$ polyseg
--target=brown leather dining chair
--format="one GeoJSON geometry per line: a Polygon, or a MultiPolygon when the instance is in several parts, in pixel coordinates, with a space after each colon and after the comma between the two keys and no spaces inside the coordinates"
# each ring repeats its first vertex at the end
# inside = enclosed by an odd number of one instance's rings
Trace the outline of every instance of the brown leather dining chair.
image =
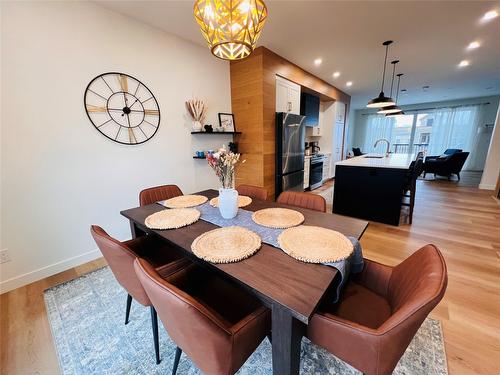
{"type": "Polygon", "coordinates": [[[308,338],[314,343],[322,347],[367,375],[382,375],[391,374],[417,331],[428,315],[443,297],[447,284],[447,270],[443,256],[434,245],[426,245],[394,268],[365,259],[364,270],[347,283],[337,304],[325,303],[312,318],[307,331],[308,338]]]}
{"type": "Polygon", "coordinates": [[[155,354],[157,364],[160,363],[158,331],[157,314],[135,273],[133,265],[134,260],[138,257],[146,258],[161,275],[167,275],[175,271],[180,268],[187,266],[190,262],[182,257],[176,250],[171,248],[167,245],[151,236],[142,236],[125,242],[121,242],[111,237],[100,226],[91,225],[91,233],[94,239],[118,282],[128,293],[127,297],[125,323],[128,324],[132,298],[144,306],[150,306],[153,335],[155,354]]]}
{"type": "Polygon", "coordinates": [[[279,203],[302,208],[309,209],[322,212],[326,212],[326,200],[322,196],[310,193],[290,191],[286,191],[281,193],[278,197],[276,201],[279,203]]]}
{"type": "Polygon", "coordinates": [[[178,196],[183,195],[181,189],[176,185],[170,184],[172,185],[165,185],[153,187],[145,189],[140,192],[139,197],[140,206],[144,206],[160,201],[169,199],[178,196]]]}
{"type": "Polygon", "coordinates": [[[251,185],[247,185],[243,184],[239,185],[236,189],[240,195],[245,195],[256,199],[265,200],[267,199],[268,195],[267,189],[260,187],[251,185]]]}
{"type": "Polygon", "coordinates": [[[231,283],[199,266],[192,264],[164,278],[144,259],[137,259],[134,265],[137,275],[158,313],[168,334],[177,346],[172,375],[175,375],[182,351],[186,353],[203,374],[212,375],[232,375],[239,369],[270,331],[270,312],[254,298],[231,283]]]}

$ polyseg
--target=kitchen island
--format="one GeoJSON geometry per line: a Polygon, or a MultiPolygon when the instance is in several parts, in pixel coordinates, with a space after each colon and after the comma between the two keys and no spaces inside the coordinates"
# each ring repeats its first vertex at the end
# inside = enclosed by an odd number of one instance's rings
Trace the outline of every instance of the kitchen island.
{"type": "Polygon", "coordinates": [[[333,206],[333,213],[394,225],[399,225],[404,188],[411,163],[415,158],[415,154],[391,154],[387,156],[379,154],[366,154],[336,163],[333,206]]]}

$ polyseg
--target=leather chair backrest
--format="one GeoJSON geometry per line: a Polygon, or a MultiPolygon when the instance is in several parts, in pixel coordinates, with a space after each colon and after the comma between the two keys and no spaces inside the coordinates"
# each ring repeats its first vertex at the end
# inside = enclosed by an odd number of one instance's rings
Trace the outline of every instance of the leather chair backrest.
{"type": "Polygon", "coordinates": [[[392,311],[391,315],[377,330],[380,334],[380,342],[383,346],[380,356],[378,374],[391,373],[418,330],[428,315],[443,297],[447,284],[447,271],[443,257],[437,248],[432,245],[426,245],[393,269],[389,282],[388,293],[388,298],[392,311]]]}
{"type": "Polygon", "coordinates": [[[158,186],[145,189],[140,192],[139,197],[140,206],[151,204],[156,202],[169,199],[178,196],[183,195],[181,189],[176,185],[161,185],[163,186],[158,186]]]}
{"type": "Polygon", "coordinates": [[[462,152],[462,149],[446,149],[444,153],[444,154],[448,155],[452,155],[458,152],[462,152]]]}
{"type": "Polygon", "coordinates": [[[119,241],[110,236],[99,226],[93,225],[91,228],[91,233],[95,241],[120,285],[138,302],[145,306],[151,305],[150,301],[144,289],[138,279],[135,273],[133,264],[137,256],[133,251],[119,241]]]}
{"type": "Polygon", "coordinates": [[[405,260],[393,269],[389,283],[388,290],[388,299],[392,311],[392,315],[384,325],[395,318],[399,321],[407,319],[418,310],[426,306],[430,307],[430,311],[439,301],[444,293],[447,283],[447,271],[443,256],[435,246],[431,245],[426,245],[405,260]]]}
{"type": "Polygon", "coordinates": [[[469,152],[458,152],[454,154],[453,154],[448,161],[448,167],[451,173],[459,173],[464,165],[469,154],[469,152]]]}
{"type": "Polygon", "coordinates": [[[413,178],[414,182],[422,173],[424,168],[424,165],[423,158],[417,158],[413,167],[413,178]]]}
{"type": "Polygon", "coordinates": [[[150,264],[142,259],[136,259],[135,264],[135,271],[151,300],[171,339],[190,357],[200,370],[207,374],[227,374],[231,366],[230,344],[232,339],[229,326],[221,325],[216,312],[209,310],[183,290],[189,289],[188,284],[198,280],[186,280],[189,268],[197,266],[191,265],[169,276],[167,281],[161,278],[150,264]]]}
{"type": "Polygon", "coordinates": [[[314,210],[322,212],[326,212],[326,201],[322,196],[314,194],[302,192],[286,191],[281,193],[278,197],[276,201],[279,203],[302,208],[314,210]]]}
{"type": "Polygon", "coordinates": [[[254,198],[262,200],[266,200],[268,195],[268,193],[266,189],[265,188],[251,185],[239,185],[237,188],[238,193],[241,195],[245,195],[254,198]]]}

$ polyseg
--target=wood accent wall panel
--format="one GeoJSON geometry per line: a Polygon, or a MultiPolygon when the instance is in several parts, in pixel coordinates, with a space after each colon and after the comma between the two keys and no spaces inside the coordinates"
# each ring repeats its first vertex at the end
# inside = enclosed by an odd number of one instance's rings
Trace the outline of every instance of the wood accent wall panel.
{"type": "Polygon", "coordinates": [[[269,197],[274,197],[275,189],[275,123],[276,101],[276,74],[302,86],[305,91],[319,95],[322,101],[340,101],[346,104],[346,117],[349,110],[350,102],[350,96],[326,82],[264,47],[259,47],[247,59],[230,62],[232,108],[235,118],[237,130],[243,133],[235,138],[239,145],[239,149],[244,155],[246,162],[237,173],[236,184],[249,184],[266,187],[269,197]]]}
{"type": "Polygon", "coordinates": [[[235,118],[236,129],[243,133],[235,137],[239,150],[243,155],[245,163],[239,167],[236,173],[236,185],[243,184],[249,184],[259,186],[264,186],[263,157],[263,127],[260,125],[263,123],[262,70],[262,53],[255,52],[247,58],[243,60],[231,62],[230,66],[232,111],[235,118]]]}

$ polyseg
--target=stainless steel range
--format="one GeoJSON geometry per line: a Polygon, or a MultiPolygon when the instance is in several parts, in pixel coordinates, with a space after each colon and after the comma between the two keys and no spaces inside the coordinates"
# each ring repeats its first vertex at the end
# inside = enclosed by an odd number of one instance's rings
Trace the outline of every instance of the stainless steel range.
{"type": "Polygon", "coordinates": [[[309,179],[310,183],[310,189],[312,190],[322,186],[323,174],[323,164],[326,157],[322,154],[316,153],[311,158],[310,171],[310,175],[309,179]]]}

